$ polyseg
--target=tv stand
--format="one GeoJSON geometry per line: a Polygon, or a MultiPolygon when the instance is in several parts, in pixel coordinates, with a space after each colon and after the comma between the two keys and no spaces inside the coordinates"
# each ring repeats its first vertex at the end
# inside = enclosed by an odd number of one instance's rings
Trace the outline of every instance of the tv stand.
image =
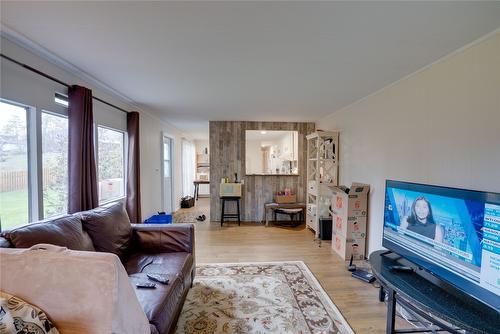
{"type": "Polygon", "coordinates": [[[389,269],[392,265],[416,266],[403,258],[388,256],[386,251],[378,251],[371,254],[369,259],[373,274],[379,282],[381,287],[379,295],[379,301],[385,301],[386,294],[388,295],[387,308],[386,334],[401,333],[413,333],[446,331],[454,334],[469,333],[497,333],[500,326],[500,317],[497,311],[487,306],[443,281],[436,282],[436,277],[431,278],[427,272],[418,269],[414,272],[393,271],[389,269]],[[425,327],[415,327],[404,329],[395,329],[396,303],[400,305],[420,322],[427,322],[432,325],[425,327]]]}
{"type": "Polygon", "coordinates": [[[393,254],[393,252],[389,250],[385,251],[384,251],[380,253],[380,256],[384,256],[386,255],[393,254]]]}

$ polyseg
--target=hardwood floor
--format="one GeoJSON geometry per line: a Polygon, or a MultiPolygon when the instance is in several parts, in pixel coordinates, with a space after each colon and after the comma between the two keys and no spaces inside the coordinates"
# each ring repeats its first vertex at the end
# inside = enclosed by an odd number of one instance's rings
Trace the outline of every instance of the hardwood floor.
{"type": "MultiPolygon", "coordinates": [[[[321,248],[313,242],[314,234],[303,226],[297,228],[269,227],[256,223],[243,223],[240,227],[235,223],[231,222],[222,227],[219,222],[212,222],[208,221],[196,223],[196,263],[277,261],[296,260],[304,261],[340,310],[348,322],[356,333],[385,333],[386,317],[386,305],[378,301],[378,289],[371,285],[352,278],[346,268],[346,263],[336,256],[332,250],[330,242],[323,242],[321,248]]],[[[209,200],[200,198],[195,208],[189,210],[203,211],[208,218],[209,200]]],[[[358,263],[358,266],[369,266],[365,263],[358,263]]]]}

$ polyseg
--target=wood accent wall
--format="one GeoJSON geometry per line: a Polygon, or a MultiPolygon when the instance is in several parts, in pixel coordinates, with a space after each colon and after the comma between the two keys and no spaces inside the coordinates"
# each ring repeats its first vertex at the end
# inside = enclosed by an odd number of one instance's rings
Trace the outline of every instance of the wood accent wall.
{"type": "MultiPolygon", "coordinates": [[[[263,219],[265,203],[272,202],[274,193],[286,187],[293,189],[296,193],[298,202],[306,202],[306,176],[307,170],[306,153],[307,145],[306,136],[315,130],[315,123],[277,122],[253,122],[231,121],[209,121],[210,170],[210,192],[211,196],[210,207],[210,220],[215,221],[220,221],[221,205],[219,195],[220,178],[227,177],[232,181],[234,177],[234,173],[238,173],[238,178],[244,180],[241,203],[241,214],[242,220],[259,222],[263,219]],[[245,157],[245,130],[283,130],[298,131],[299,175],[282,176],[262,175],[245,175],[245,168],[246,164],[245,157]]],[[[226,206],[226,211],[236,210],[235,206],[231,203],[226,206]]]]}

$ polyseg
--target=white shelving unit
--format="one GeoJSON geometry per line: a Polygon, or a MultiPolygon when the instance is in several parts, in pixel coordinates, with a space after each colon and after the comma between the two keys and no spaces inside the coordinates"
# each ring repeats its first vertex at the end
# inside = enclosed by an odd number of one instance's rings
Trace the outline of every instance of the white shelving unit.
{"type": "MultiPolygon", "coordinates": [[[[210,173],[209,154],[203,153],[198,153],[196,156],[196,180],[210,181],[210,173]]],[[[210,197],[210,185],[206,184],[199,184],[199,197],[210,197]]]]}
{"type": "Polygon", "coordinates": [[[329,186],[338,186],[338,158],[339,136],[339,132],[323,131],[316,131],[307,136],[307,204],[306,223],[307,227],[314,231],[317,239],[319,236],[319,218],[325,217],[329,217],[329,206],[331,202],[329,186]]]}

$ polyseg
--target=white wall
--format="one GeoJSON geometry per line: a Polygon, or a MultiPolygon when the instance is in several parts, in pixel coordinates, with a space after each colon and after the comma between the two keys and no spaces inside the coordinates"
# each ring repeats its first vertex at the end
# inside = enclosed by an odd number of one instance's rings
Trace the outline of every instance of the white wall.
{"type": "MultiPolygon", "coordinates": [[[[182,133],[174,127],[155,116],[146,110],[139,109],[119,96],[63,68],[34,53],[12,41],[1,37],[1,52],[10,57],[27,64],[64,82],[71,84],[77,84],[92,89],[94,95],[127,110],[140,111],[141,185],[142,207],[142,215],[144,219],[158,211],[162,210],[161,167],[162,134],[165,133],[174,139],[174,159],[173,163],[174,177],[174,209],[178,208],[182,190],[181,167],[181,151],[180,146],[182,133]]],[[[1,84],[0,89],[1,97],[10,100],[31,106],[64,113],[68,113],[63,108],[53,102],[55,92],[66,93],[67,89],[62,85],[41,77],[6,60],[2,59],[0,64],[1,68],[1,84]]],[[[96,122],[118,129],[126,130],[126,114],[120,111],[94,100],[94,118],[96,122]]]]}
{"type": "Polygon", "coordinates": [[[203,154],[205,153],[205,149],[207,149],[208,154],[209,152],[209,141],[207,140],[199,140],[197,139],[193,141],[195,145],[197,154],[203,154]]]}
{"type": "Polygon", "coordinates": [[[262,140],[252,140],[248,139],[250,140],[246,140],[245,147],[245,161],[246,165],[245,174],[262,174],[263,160],[263,155],[261,145],[262,140]]]}
{"type": "Polygon", "coordinates": [[[161,154],[162,146],[162,137],[165,135],[173,139],[173,175],[174,179],[173,183],[174,191],[173,207],[176,211],[180,206],[180,199],[182,196],[182,174],[181,161],[182,163],[181,149],[182,133],[172,126],[148,114],[142,113],[140,120],[141,182],[142,215],[144,219],[157,212],[163,210],[162,187],[162,158],[161,154]]]}
{"type": "Polygon", "coordinates": [[[487,191],[500,192],[500,33],[493,34],[386,88],[317,122],[317,129],[340,130],[340,183],[348,186],[353,180],[371,184],[369,223],[369,253],[381,248],[384,198],[384,183],[386,179],[393,179],[487,191]]]}
{"type": "MultiPolygon", "coordinates": [[[[196,139],[194,142],[196,150],[196,154],[205,154],[205,150],[206,148],[209,155],[209,142],[208,140],[204,140],[196,139]]],[[[200,184],[199,187],[199,195],[202,196],[208,196],[210,193],[210,185],[208,184],[200,184]]],[[[209,170],[209,168],[201,168],[201,170],[209,170]]]]}

